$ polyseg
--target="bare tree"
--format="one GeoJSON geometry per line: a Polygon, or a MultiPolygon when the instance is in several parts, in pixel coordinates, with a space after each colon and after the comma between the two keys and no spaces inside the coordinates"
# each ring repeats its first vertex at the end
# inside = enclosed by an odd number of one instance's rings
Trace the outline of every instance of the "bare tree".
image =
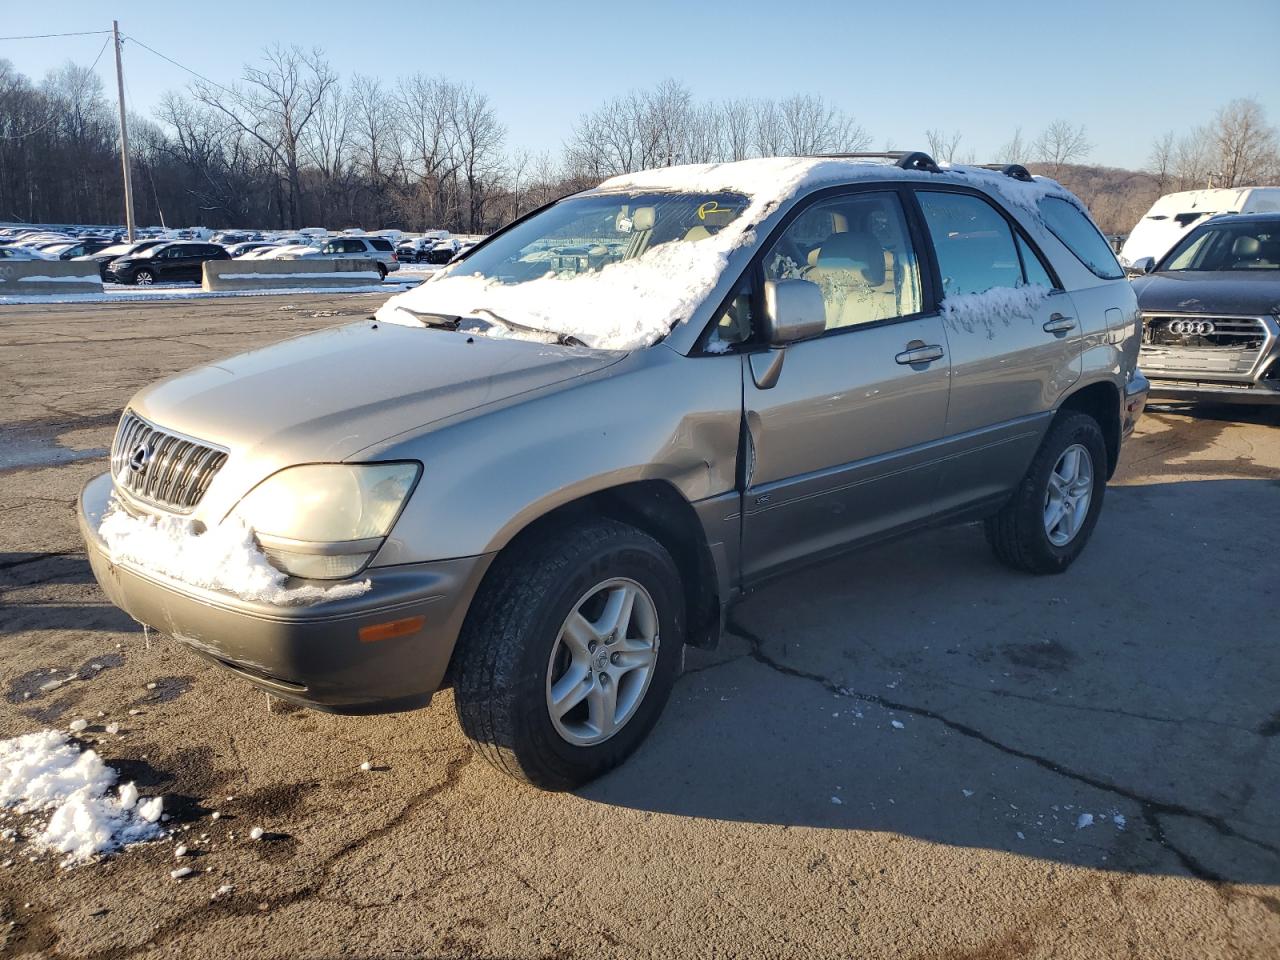
{"type": "Polygon", "coordinates": [[[1277,155],[1277,131],[1268,124],[1262,106],[1253,98],[1241,98],[1230,102],[1218,110],[1207,132],[1216,156],[1216,185],[1226,187],[1252,185],[1262,181],[1275,170],[1277,155]]]}
{"type": "Polygon", "coordinates": [[[855,152],[866,147],[872,138],[849,116],[826,102],[821,95],[797,94],[783,100],[779,105],[783,134],[783,143],[787,152],[794,155],[806,155],[833,152],[855,152]]]}
{"type": "Polygon", "coordinates": [[[926,131],[926,139],[929,145],[930,154],[936,161],[955,162],[958,149],[963,135],[957,130],[948,135],[939,129],[930,129],[926,131]]]}
{"type": "Polygon", "coordinates": [[[1080,162],[1086,158],[1092,146],[1087,138],[1085,127],[1081,125],[1074,125],[1066,120],[1060,119],[1052,122],[1037,138],[1032,147],[1032,152],[1036,159],[1048,167],[1053,178],[1060,177],[1063,167],[1069,164],[1080,162]]]}
{"type": "Polygon", "coordinates": [[[1010,140],[1003,144],[999,150],[997,159],[1001,162],[1011,164],[1015,163],[1024,164],[1030,159],[1029,150],[1023,138],[1022,127],[1017,126],[1010,140]]]}
{"type": "Polygon", "coordinates": [[[487,184],[497,179],[506,129],[498,120],[487,96],[468,86],[459,89],[455,102],[458,108],[455,116],[457,155],[457,165],[460,170],[465,184],[468,213],[467,229],[473,233],[483,228],[484,208],[488,197],[487,184]]]}
{"type": "Polygon", "coordinates": [[[737,161],[751,157],[753,125],[753,111],[751,101],[739,98],[723,102],[720,106],[719,111],[721,118],[721,159],[729,161],[737,161]]]}
{"type": "Polygon", "coordinates": [[[337,82],[337,77],[320,50],[304,51],[296,46],[284,47],[277,44],[265,50],[262,65],[245,64],[241,85],[226,88],[199,81],[191,88],[196,99],[221,112],[247,134],[257,140],[275,161],[287,186],[286,217],[288,226],[301,226],[303,192],[301,170],[303,142],[309,128],[326,97],[337,82]]]}
{"type": "Polygon", "coordinates": [[[1170,131],[1153,140],[1148,163],[1148,170],[1156,179],[1158,192],[1162,195],[1172,181],[1175,161],[1176,140],[1174,132],[1170,131]]]}

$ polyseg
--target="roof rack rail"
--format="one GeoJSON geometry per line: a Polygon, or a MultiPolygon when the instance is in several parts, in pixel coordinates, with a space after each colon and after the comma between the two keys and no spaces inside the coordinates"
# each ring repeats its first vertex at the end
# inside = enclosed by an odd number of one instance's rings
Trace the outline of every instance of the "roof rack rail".
{"type": "Polygon", "coordinates": [[[886,151],[882,152],[856,152],[815,154],[819,157],[838,159],[889,159],[895,161],[895,165],[903,169],[935,173],[941,173],[941,170],[930,155],[921,151],[886,151]]]}
{"type": "Polygon", "coordinates": [[[983,164],[978,166],[983,169],[998,171],[1014,179],[1026,182],[1033,182],[1033,177],[1026,167],[1020,164],[1014,163],[1008,164],[983,164]]]}

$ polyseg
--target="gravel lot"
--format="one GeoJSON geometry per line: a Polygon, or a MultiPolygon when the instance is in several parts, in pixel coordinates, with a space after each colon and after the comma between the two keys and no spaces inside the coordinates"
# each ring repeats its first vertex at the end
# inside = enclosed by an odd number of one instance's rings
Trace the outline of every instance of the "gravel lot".
{"type": "Polygon", "coordinates": [[[1152,410],[1128,447],[1091,547],[1068,575],[1046,580],[1014,575],[994,564],[975,526],[935,532],[801,572],[756,593],[738,608],[721,651],[695,652],[654,735],[626,767],[575,795],[546,795],[516,786],[470,756],[445,692],[425,712],[352,719],[282,707],[160,637],[148,638],[100,595],[79,546],[72,505],[81,484],[100,470],[120,408],[137,387],[176,370],[372,312],[384,295],[0,308],[0,737],[89,719],[84,738],[146,792],[163,792],[200,874],[174,882],[173,841],[137,846],[108,861],[68,870],[0,843],[0,943],[4,954],[80,957],[705,956],[916,958],[1275,957],[1280,954],[1280,549],[1280,412],[1152,410]],[[41,693],[49,669],[93,677],[41,693]]]}

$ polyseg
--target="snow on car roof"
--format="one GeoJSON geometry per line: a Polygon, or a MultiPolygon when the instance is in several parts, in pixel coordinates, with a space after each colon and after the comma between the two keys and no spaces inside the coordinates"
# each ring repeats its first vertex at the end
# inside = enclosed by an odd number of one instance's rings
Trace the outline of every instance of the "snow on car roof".
{"type": "Polygon", "coordinates": [[[818,187],[867,180],[896,179],[938,183],[943,182],[974,186],[1038,217],[1037,202],[1045,196],[1075,199],[1053,179],[1036,176],[1031,182],[1015,179],[997,171],[974,166],[942,164],[938,173],[900,168],[891,159],[826,157],[797,157],[755,158],[735,162],[685,165],[654,169],[612,177],[602,182],[594,191],[645,190],[687,192],[739,192],[763,202],[764,212],[795,195],[818,187]]]}

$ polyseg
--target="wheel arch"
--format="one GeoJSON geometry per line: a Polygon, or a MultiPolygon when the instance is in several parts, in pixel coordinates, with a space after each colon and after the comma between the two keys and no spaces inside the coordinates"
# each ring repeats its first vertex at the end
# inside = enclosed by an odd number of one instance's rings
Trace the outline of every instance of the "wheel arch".
{"type": "Polygon", "coordinates": [[[671,555],[680,573],[685,599],[687,631],[686,644],[711,649],[719,642],[721,605],[715,561],[700,520],[693,506],[672,483],[661,479],[644,479],[604,487],[558,505],[534,518],[508,538],[500,549],[479,587],[483,591],[494,570],[502,567],[495,561],[504,553],[518,549],[554,529],[597,518],[613,519],[642,530],[663,545],[671,555]]]}
{"type": "Polygon", "coordinates": [[[1091,416],[1099,425],[1103,434],[1108,458],[1106,474],[1108,480],[1113,476],[1118,464],[1121,442],[1121,415],[1122,401],[1121,392],[1114,382],[1107,380],[1099,380],[1079,387],[1067,396],[1059,405],[1057,413],[1059,419],[1065,412],[1079,412],[1091,416]]]}

